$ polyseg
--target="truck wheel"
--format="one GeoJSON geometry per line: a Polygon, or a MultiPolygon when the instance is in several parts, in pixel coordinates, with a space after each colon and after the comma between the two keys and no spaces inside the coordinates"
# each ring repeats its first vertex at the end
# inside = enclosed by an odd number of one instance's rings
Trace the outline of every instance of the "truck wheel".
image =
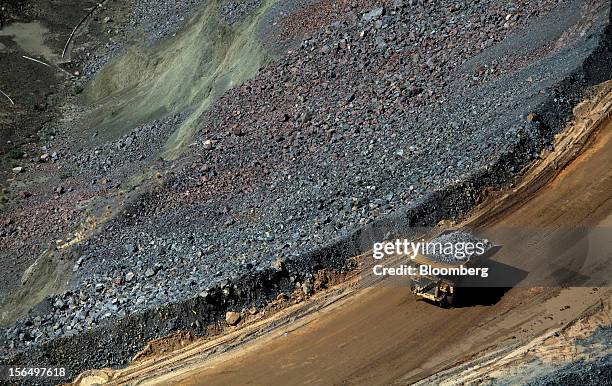
{"type": "Polygon", "coordinates": [[[409,285],[410,291],[414,294],[416,294],[416,286],[415,282],[411,280],[409,285]]]}
{"type": "Polygon", "coordinates": [[[454,294],[450,294],[446,296],[446,302],[447,306],[451,307],[454,306],[454,294]]]}

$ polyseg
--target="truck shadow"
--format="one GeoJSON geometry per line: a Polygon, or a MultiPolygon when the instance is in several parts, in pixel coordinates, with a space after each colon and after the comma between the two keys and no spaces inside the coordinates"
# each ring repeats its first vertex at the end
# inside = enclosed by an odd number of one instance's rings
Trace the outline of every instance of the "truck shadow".
{"type": "Polygon", "coordinates": [[[490,306],[494,305],[500,301],[507,291],[511,290],[511,287],[465,287],[463,288],[458,288],[457,294],[452,307],[456,308],[460,308],[478,306],[490,306]]]}
{"type": "Polygon", "coordinates": [[[528,276],[528,272],[493,260],[487,259],[480,262],[480,267],[487,268],[488,277],[463,277],[457,280],[458,284],[455,288],[452,304],[443,306],[457,308],[480,306],[491,306],[499,302],[502,298],[511,288],[515,287],[520,283],[528,276]]]}

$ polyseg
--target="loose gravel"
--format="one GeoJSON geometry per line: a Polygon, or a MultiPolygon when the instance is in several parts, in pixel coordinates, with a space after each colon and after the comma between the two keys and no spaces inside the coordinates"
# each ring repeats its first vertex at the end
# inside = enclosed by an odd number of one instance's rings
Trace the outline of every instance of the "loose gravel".
{"type": "Polygon", "coordinates": [[[582,360],[576,361],[559,369],[526,384],[528,386],[546,386],[569,385],[596,386],[612,384],[612,355],[603,356],[593,361],[586,361],[582,360]]]}
{"type": "Polygon", "coordinates": [[[202,4],[204,0],[177,0],[169,1],[147,0],[135,0],[132,13],[130,20],[132,26],[142,28],[146,35],[146,39],[147,43],[152,44],[168,37],[173,36],[189,17],[198,5],[202,4]]]}
{"type": "Polygon", "coordinates": [[[158,157],[170,135],[176,131],[187,116],[189,112],[182,112],[138,126],[118,139],[79,153],[70,153],[66,147],[59,150],[70,155],[68,158],[74,175],[85,175],[92,180],[105,179],[120,180],[132,176],[135,170],[141,169],[149,163],[152,158],[158,157]]]}
{"type": "Polygon", "coordinates": [[[231,0],[226,2],[220,7],[219,16],[226,24],[231,25],[244,19],[246,15],[247,15],[258,9],[262,4],[262,0],[255,0],[237,1],[231,0]]]}

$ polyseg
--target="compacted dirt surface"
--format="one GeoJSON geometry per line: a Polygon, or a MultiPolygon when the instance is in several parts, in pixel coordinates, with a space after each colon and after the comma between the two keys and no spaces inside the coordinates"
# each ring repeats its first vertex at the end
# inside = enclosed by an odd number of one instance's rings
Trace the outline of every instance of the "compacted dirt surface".
{"type": "MultiPolygon", "coordinates": [[[[95,372],[78,380],[84,384],[94,379],[105,379],[115,383],[130,382],[152,384],[369,384],[412,383],[471,358],[501,350],[505,352],[550,331],[566,328],[601,304],[607,307],[601,310],[600,320],[589,332],[601,334],[593,339],[606,346],[606,333],[612,326],[608,317],[610,288],[576,287],[569,288],[535,287],[511,289],[497,304],[445,309],[414,299],[408,288],[361,288],[354,283],[344,290],[350,295],[334,300],[313,298],[313,302],[327,303],[325,307],[306,313],[298,320],[274,329],[255,339],[245,339],[249,334],[257,335],[248,326],[216,341],[194,344],[173,355],[159,355],[116,372],[95,372]],[[225,353],[215,355],[215,349],[225,353]]],[[[545,157],[531,167],[513,189],[500,192],[472,212],[465,223],[502,227],[550,227],[586,225],[608,228],[612,223],[612,171],[609,167],[612,161],[612,153],[608,150],[612,144],[612,85],[608,84],[590,101],[581,106],[580,117],[557,138],[558,151],[545,157]]],[[[584,380],[598,385],[610,379],[608,359],[596,360],[608,351],[604,348],[582,366],[595,362],[584,380]]],[[[502,250],[494,259],[518,267],[536,258],[551,266],[555,256],[506,253],[502,250]]],[[[520,240],[537,251],[542,243],[537,234],[520,240]]],[[[534,371],[531,378],[524,376],[522,382],[536,380],[544,371],[534,371]]],[[[429,381],[453,383],[449,374],[429,381]]],[[[598,256],[600,262],[608,262],[610,257],[608,252],[598,256]]],[[[546,371],[553,375],[557,369],[553,366],[546,371]]],[[[584,340],[591,335],[583,332],[581,336],[584,340]]],[[[265,330],[259,324],[252,329],[265,330]]],[[[271,317],[270,324],[279,323],[271,317]]],[[[475,376],[466,370],[465,375],[475,376]]],[[[517,374],[511,371],[506,376],[517,374]]]]}
{"type": "MultiPolygon", "coordinates": [[[[576,261],[555,260],[551,271],[544,262],[556,240],[562,248],[577,244],[556,230],[577,225],[598,226],[608,214],[606,160],[588,167],[599,179],[583,174],[546,189],[552,176],[546,161],[551,153],[559,166],[574,158],[580,148],[596,155],[607,129],[591,138],[566,128],[580,100],[604,101],[612,69],[610,2],[605,0],[531,1],[465,1],[191,0],[187,1],[115,0],[97,2],[19,0],[3,2],[0,36],[0,265],[0,359],[10,365],[42,364],[66,366],[70,378],[91,368],[124,367],[151,341],[176,333],[213,340],[228,325],[266,317],[293,303],[324,295],[326,288],[355,274],[372,244],[411,228],[464,221],[472,227],[534,228],[534,256],[516,258],[517,251],[506,247],[494,259],[528,273],[521,288],[485,297],[470,306],[445,311],[411,299],[407,288],[393,290],[367,279],[357,280],[355,302],[336,302],[334,315],[312,323],[314,338],[328,345],[319,354],[304,340],[260,350],[269,367],[297,346],[305,351],[300,363],[274,369],[279,378],[296,365],[310,378],[317,367],[324,380],[417,380],[453,363],[474,347],[509,336],[523,320],[499,321],[495,317],[517,308],[528,319],[539,318],[538,308],[576,298],[567,312],[544,322],[532,335],[570,315],[577,316],[591,287],[608,285],[604,258],[596,247],[576,261]],[[463,321],[414,346],[407,343],[447,318],[463,321]],[[456,357],[443,350],[445,342],[470,331],[474,339],[457,339],[456,357]],[[343,324],[352,341],[340,344],[328,335],[343,324]],[[551,287],[570,284],[583,286],[561,297],[551,287]],[[369,325],[377,326],[392,335],[366,337],[369,325]],[[350,345],[353,365],[336,366],[350,345]],[[527,209],[518,205],[535,195],[544,202],[527,209]],[[538,177],[516,186],[518,174],[538,177]],[[471,330],[490,318],[494,327],[471,330]],[[413,355],[419,346],[432,356],[413,355]],[[484,200],[483,214],[471,211],[484,200]]],[[[222,382],[225,372],[196,368],[222,382]]],[[[264,383],[265,365],[252,374],[256,383],[264,383]]],[[[510,233],[504,243],[517,243],[524,233],[510,233]]],[[[555,181],[572,174],[569,166],[555,181]]]]}

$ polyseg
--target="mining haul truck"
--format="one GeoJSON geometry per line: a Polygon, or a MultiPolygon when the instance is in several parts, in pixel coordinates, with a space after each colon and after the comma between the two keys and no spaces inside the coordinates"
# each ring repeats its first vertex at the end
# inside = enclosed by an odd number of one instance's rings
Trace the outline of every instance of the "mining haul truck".
{"type": "MultiPolygon", "coordinates": [[[[450,307],[457,305],[459,301],[464,301],[463,295],[469,296],[467,288],[486,287],[490,258],[502,247],[498,245],[491,244],[485,252],[479,255],[472,255],[469,259],[453,262],[443,262],[418,252],[411,264],[416,268],[417,274],[411,276],[410,288],[413,294],[418,298],[424,299],[441,307],[450,307]],[[481,276],[485,271],[485,277],[481,276]]],[[[440,235],[448,234],[448,230],[440,235]]]]}

